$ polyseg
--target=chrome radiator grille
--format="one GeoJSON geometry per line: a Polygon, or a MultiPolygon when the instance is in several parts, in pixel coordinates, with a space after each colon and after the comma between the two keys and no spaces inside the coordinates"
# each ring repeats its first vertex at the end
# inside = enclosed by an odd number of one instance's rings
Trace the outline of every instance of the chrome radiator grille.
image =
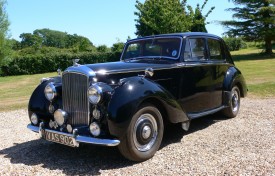
{"type": "Polygon", "coordinates": [[[89,125],[89,101],[87,96],[88,84],[88,78],[87,76],[80,73],[64,73],[62,77],[62,90],[63,108],[69,115],[69,121],[68,123],[76,126],[83,125],[89,125]]]}

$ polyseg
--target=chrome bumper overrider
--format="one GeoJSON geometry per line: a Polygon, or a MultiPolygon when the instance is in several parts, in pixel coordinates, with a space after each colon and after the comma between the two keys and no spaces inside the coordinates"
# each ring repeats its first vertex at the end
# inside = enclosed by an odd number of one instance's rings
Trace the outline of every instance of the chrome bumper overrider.
{"type": "Polygon", "coordinates": [[[43,130],[59,134],[74,138],[73,139],[74,147],[78,147],[79,145],[79,143],[85,143],[97,145],[110,146],[115,146],[119,145],[120,141],[115,139],[101,139],[90,137],[83,136],[77,135],[77,129],[74,129],[72,134],[56,131],[51,130],[43,128],[44,126],[43,122],[42,124],[41,122],[39,127],[38,127],[31,124],[27,125],[27,128],[33,131],[34,132],[39,133],[42,138],[42,130],[43,130]]]}

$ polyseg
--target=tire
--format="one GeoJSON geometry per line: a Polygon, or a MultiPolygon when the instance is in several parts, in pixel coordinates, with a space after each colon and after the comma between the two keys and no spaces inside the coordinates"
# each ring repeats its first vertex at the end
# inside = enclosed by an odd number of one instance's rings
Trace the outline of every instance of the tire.
{"type": "Polygon", "coordinates": [[[126,158],[133,161],[144,161],[149,159],[154,156],[154,155],[159,148],[162,140],[164,128],[162,116],[158,109],[152,105],[146,104],[140,108],[133,116],[129,126],[125,135],[118,147],[121,154],[126,158]]]}
{"type": "Polygon", "coordinates": [[[231,95],[230,100],[229,107],[227,107],[227,108],[223,110],[223,114],[228,117],[231,118],[232,118],[236,117],[239,111],[240,107],[240,91],[238,87],[236,86],[234,86],[231,90],[231,95]]]}

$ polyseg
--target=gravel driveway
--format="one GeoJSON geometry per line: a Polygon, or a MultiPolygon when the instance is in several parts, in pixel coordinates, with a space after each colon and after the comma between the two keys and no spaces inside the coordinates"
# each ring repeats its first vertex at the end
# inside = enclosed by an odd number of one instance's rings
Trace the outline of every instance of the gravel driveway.
{"type": "Polygon", "coordinates": [[[223,118],[221,115],[214,115],[195,120],[191,124],[191,131],[185,132],[177,125],[167,128],[165,134],[161,148],[152,159],[141,163],[136,163],[128,161],[121,156],[117,148],[99,147],[87,145],[83,145],[79,148],[72,148],[38,139],[38,135],[26,129],[26,125],[29,123],[26,110],[22,110],[0,113],[0,175],[95,175],[99,174],[106,175],[208,175],[275,175],[275,99],[258,99],[244,98],[242,102],[240,113],[236,118],[230,119],[223,118]]]}

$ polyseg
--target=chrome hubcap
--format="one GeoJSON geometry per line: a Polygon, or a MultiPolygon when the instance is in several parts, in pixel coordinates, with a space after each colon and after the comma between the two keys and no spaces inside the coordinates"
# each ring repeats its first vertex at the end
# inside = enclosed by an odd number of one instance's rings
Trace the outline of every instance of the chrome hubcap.
{"type": "Polygon", "coordinates": [[[150,137],[151,133],[151,128],[148,126],[144,126],[143,130],[142,131],[142,136],[144,139],[148,139],[150,137]]]}
{"type": "Polygon", "coordinates": [[[134,127],[133,136],[133,140],[134,144],[138,151],[145,152],[149,150],[150,150],[155,143],[157,138],[158,132],[158,128],[157,123],[153,115],[149,114],[142,114],[137,120],[134,127]]]}

